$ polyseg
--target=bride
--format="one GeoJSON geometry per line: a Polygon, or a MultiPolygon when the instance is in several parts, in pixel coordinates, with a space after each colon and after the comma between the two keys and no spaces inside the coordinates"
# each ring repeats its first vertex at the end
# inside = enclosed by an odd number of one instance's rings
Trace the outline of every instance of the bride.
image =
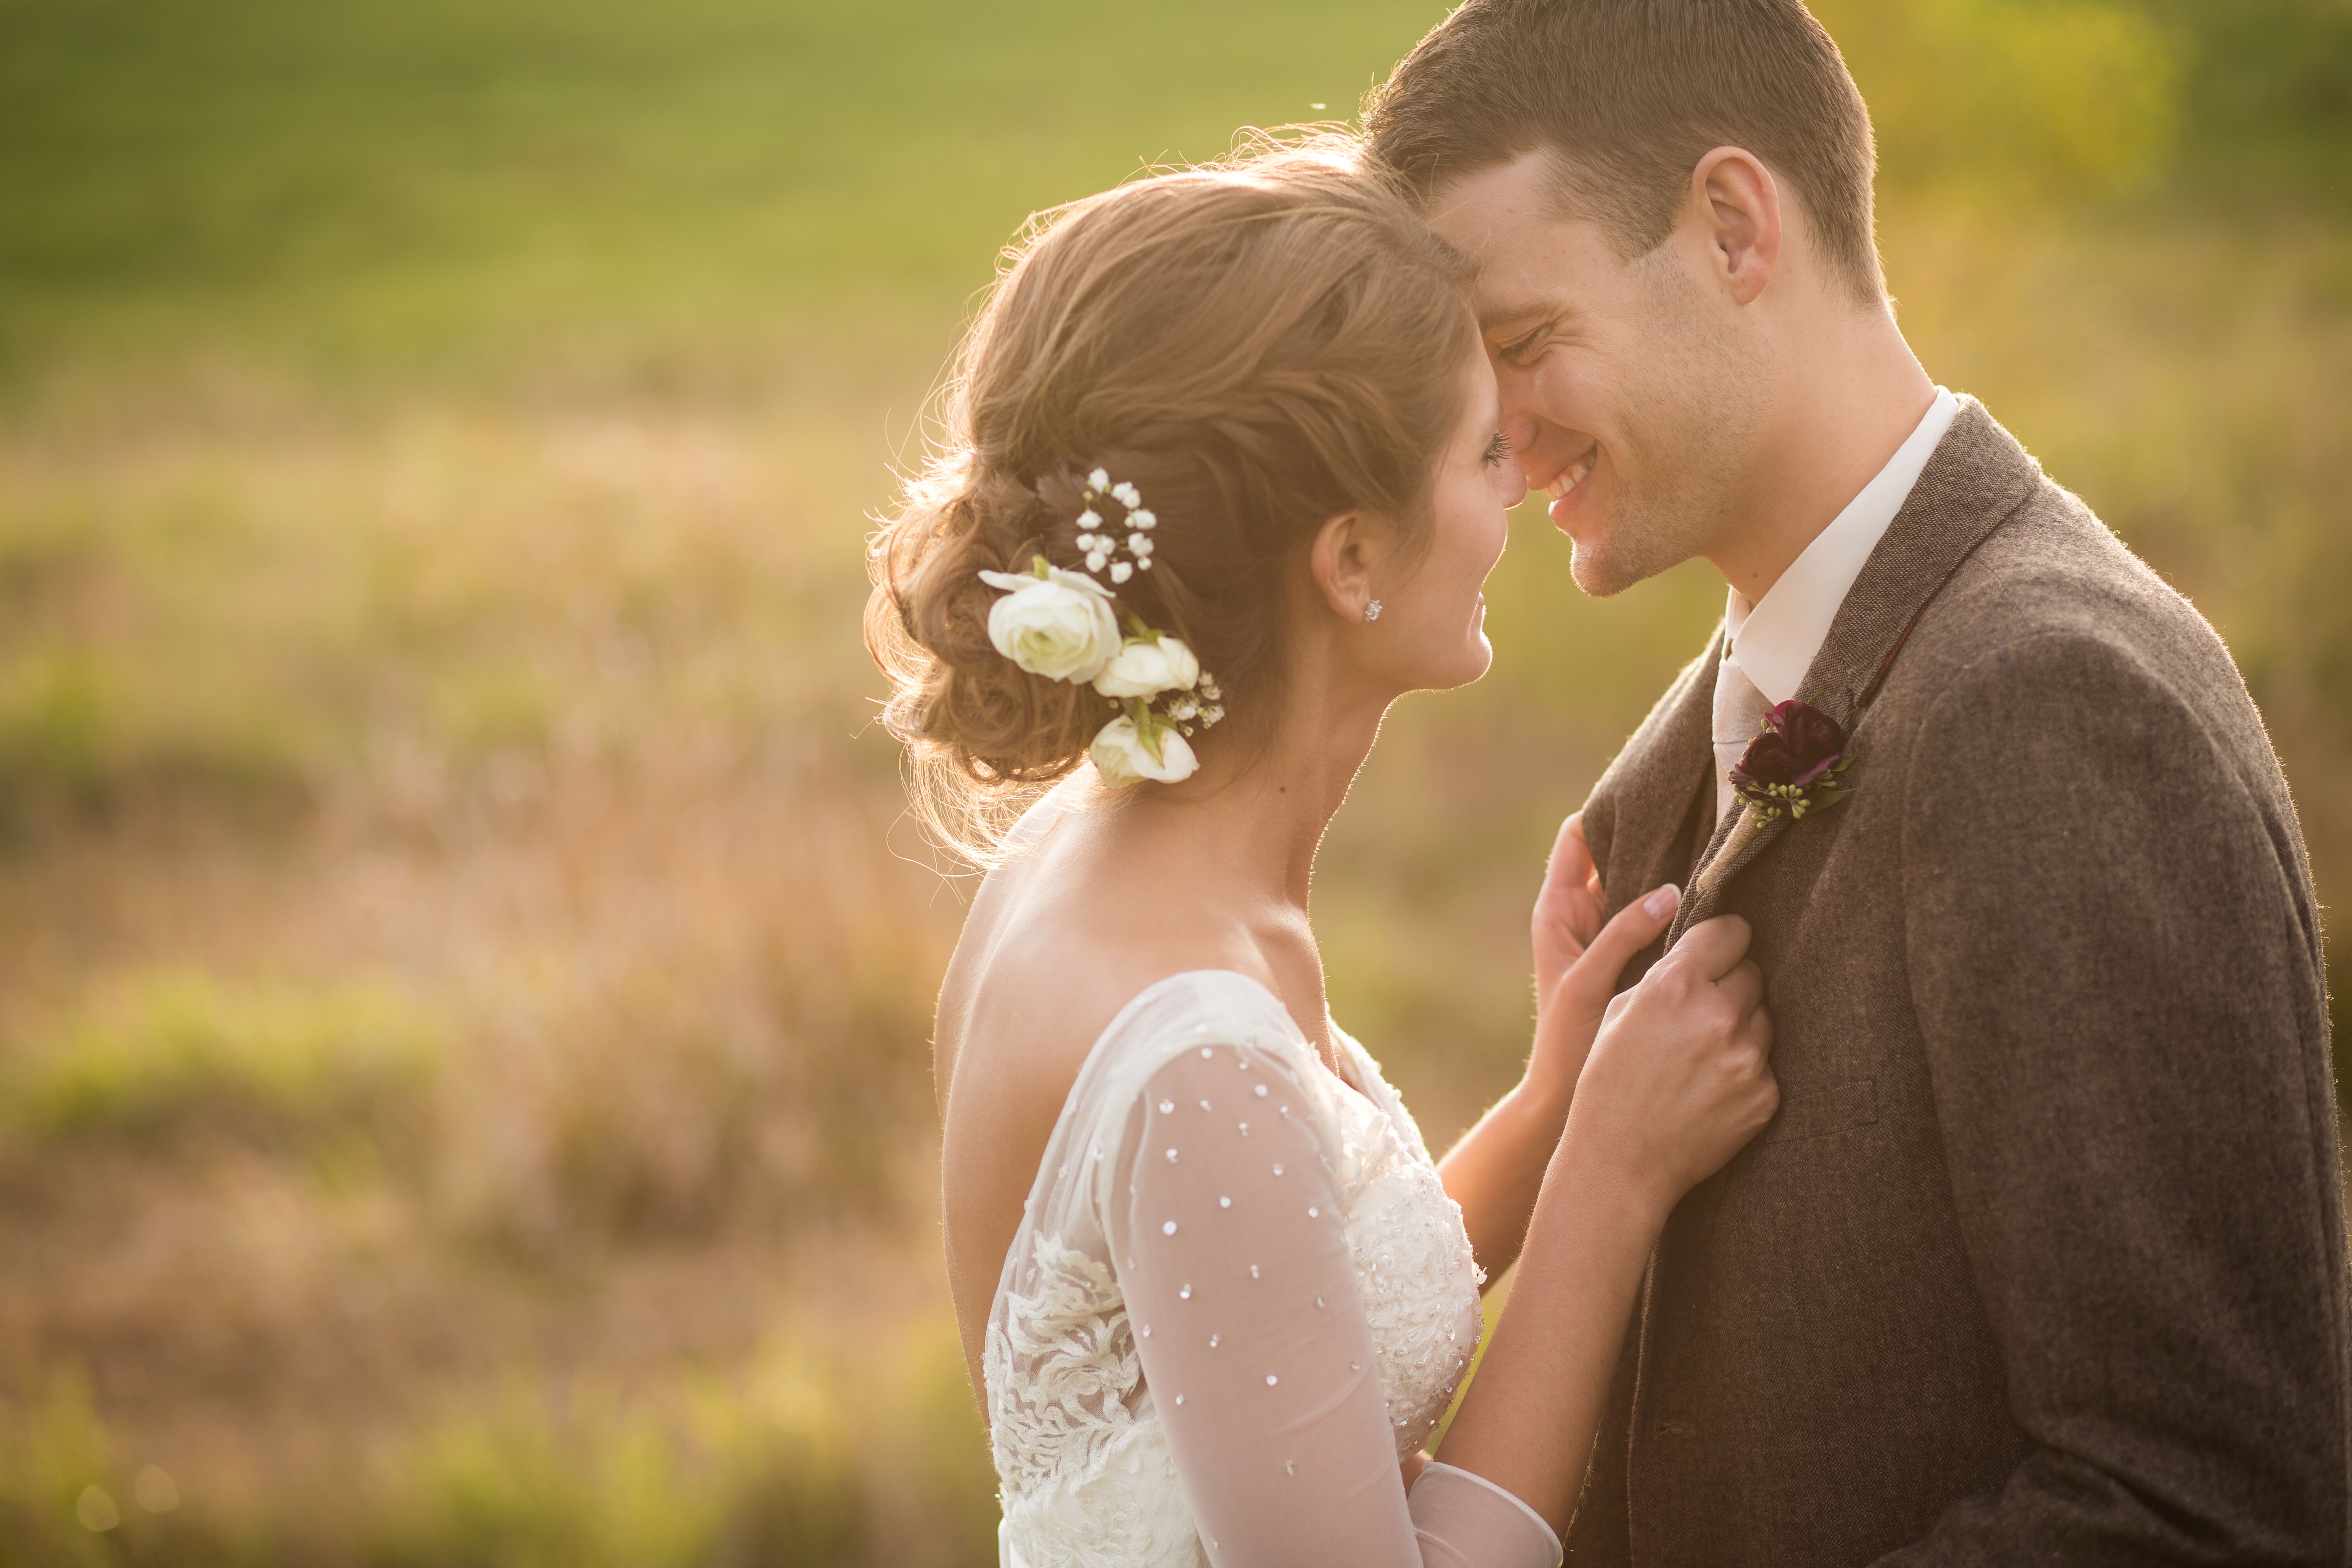
{"type": "Polygon", "coordinates": [[[1454,257],[1329,144],[1275,150],[1132,184],[1059,210],[1021,249],[961,349],[941,443],[876,541],[867,639],[894,684],[887,722],[909,747],[927,820],[990,867],[945,981],[938,1024],[947,1257],[968,1360],[992,1431],[1006,1565],[1556,1564],[1647,1257],[1672,1206],[1762,1127],[1775,1108],[1761,983],[1738,921],[1702,924],[1613,1001],[1622,969],[1667,930],[1678,894],[1662,887],[1607,922],[1575,818],[1560,832],[1533,919],[1538,1021],[1526,1076],[1439,1163],[1370,1055],[1330,1020],[1308,903],[1317,846],[1398,695],[1474,681],[1490,662],[1480,586],[1504,550],[1507,509],[1525,493],[1454,257]],[[1517,1261],[1517,1283],[1479,1373],[1433,1460],[1420,1452],[1467,1369],[1480,1332],[1479,1289],[1517,1261]]]}

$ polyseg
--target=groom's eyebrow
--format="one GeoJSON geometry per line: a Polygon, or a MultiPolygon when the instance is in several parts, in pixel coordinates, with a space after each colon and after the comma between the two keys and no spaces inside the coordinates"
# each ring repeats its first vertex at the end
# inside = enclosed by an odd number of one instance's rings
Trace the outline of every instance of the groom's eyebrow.
{"type": "Polygon", "coordinates": [[[1502,328],[1532,322],[1538,320],[1561,313],[1561,308],[1556,301],[1530,300],[1502,303],[1482,309],[1477,316],[1481,331],[1490,333],[1502,328]]]}

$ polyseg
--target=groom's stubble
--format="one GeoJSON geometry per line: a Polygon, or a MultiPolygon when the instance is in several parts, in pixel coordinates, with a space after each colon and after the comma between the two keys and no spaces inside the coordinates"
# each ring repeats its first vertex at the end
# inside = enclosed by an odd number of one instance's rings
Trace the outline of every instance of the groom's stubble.
{"type": "Polygon", "coordinates": [[[1608,396],[1620,435],[1611,454],[1615,485],[1606,516],[1572,534],[1572,575],[1583,593],[1605,598],[1710,551],[1754,510],[1750,494],[1768,400],[1769,369],[1761,348],[1720,317],[1709,295],[1689,275],[1672,238],[1626,264],[1640,302],[1639,354],[1619,369],[1608,396]]]}

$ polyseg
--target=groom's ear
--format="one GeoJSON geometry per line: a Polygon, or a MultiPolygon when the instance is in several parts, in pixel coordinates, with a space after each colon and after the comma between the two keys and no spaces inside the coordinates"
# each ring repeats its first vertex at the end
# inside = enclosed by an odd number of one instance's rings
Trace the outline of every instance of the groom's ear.
{"type": "Polygon", "coordinates": [[[1318,597],[1344,621],[1360,620],[1373,595],[1371,579],[1377,547],[1363,514],[1350,511],[1328,519],[1318,530],[1307,550],[1307,563],[1318,597]]]}
{"type": "Polygon", "coordinates": [[[1720,147],[1706,153],[1694,168],[1690,195],[1694,214],[1707,239],[1710,270],[1738,305],[1747,305],[1761,295],[1780,261],[1783,235],[1782,216],[1776,180],[1760,160],[1739,147],[1720,147]]]}

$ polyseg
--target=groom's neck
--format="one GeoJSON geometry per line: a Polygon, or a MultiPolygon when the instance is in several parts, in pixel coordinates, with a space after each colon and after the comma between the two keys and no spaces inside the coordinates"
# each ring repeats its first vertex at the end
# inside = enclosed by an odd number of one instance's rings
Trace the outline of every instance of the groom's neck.
{"type": "Polygon", "coordinates": [[[1934,402],[1935,386],[1903,337],[1889,309],[1830,312],[1780,345],[1746,493],[1728,510],[1738,521],[1727,536],[1706,554],[1731,586],[1752,603],[1760,601],[1785,571],[1892,458],[1934,402]]]}

